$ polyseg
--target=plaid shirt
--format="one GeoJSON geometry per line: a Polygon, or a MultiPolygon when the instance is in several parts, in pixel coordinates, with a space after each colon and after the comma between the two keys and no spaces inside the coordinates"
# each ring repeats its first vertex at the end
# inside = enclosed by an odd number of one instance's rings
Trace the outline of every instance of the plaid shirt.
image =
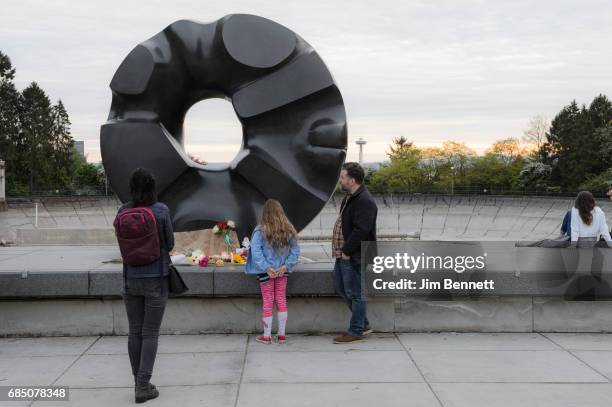
{"type": "Polygon", "coordinates": [[[349,195],[348,193],[343,200],[341,206],[339,215],[335,223],[333,231],[332,240],[332,252],[335,258],[342,258],[342,248],[344,244],[344,239],[342,231],[342,213],[344,209],[346,201],[349,195]]]}

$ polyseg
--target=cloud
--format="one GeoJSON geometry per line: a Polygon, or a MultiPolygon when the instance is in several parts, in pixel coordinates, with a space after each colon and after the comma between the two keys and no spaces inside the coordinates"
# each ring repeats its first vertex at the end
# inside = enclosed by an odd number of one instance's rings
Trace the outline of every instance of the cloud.
{"type": "MultiPolygon", "coordinates": [[[[245,1],[208,2],[196,1],[49,1],[4,0],[0,49],[10,56],[17,70],[16,84],[22,88],[32,81],[38,81],[53,100],[62,98],[71,116],[73,137],[84,141],[91,158],[99,156],[99,127],[107,118],[111,97],[108,83],[123,58],[138,43],[152,36],[174,21],[183,18],[209,22],[230,13],[243,12],[265,16],[289,27],[313,45],[327,63],[341,89],[347,110],[349,131],[349,159],[356,159],[358,149],[351,143],[359,137],[367,138],[366,161],[385,159],[384,150],[394,137],[404,135],[420,145],[451,139],[462,141],[478,148],[501,138],[520,135],[532,116],[543,114],[552,117],[571,100],[588,103],[599,93],[612,94],[612,54],[607,52],[609,39],[612,35],[612,16],[605,1],[431,1],[389,1],[337,0],[332,2],[276,1],[249,2],[245,1]]],[[[200,109],[187,116],[187,139],[196,144],[227,145],[228,156],[239,148],[240,138],[231,109],[209,107],[210,113],[200,109]]]]}

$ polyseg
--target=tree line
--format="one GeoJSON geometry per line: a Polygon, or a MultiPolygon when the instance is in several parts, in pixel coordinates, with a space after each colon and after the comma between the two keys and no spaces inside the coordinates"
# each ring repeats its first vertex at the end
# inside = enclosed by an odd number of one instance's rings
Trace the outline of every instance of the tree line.
{"type": "Polygon", "coordinates": [[[546,194],[573,193],[580,190],[590,190],[596,193],[603,193],[612,182],[612,102],[604,95],[600,94],[588,105],[579,106],[575,100],[561,109],[550,123],[543,115],[532,118],[522,138],[509,138],[497,141],[481,155],[461,142],[445,141],[441,147],[418,148],[413,142],[404,137],[395,138],[387,153],[389,160],[367,174],[366,183],[372,191],[382,193],[450,192],[491,193],[523,193],[546,194]]]}
{"type": "Polygon", "coordinates": [[[6,195],[29,195],[39,193],[73,193],[90,189],[98,189],[105,184],[102,166],[87,163],[86,159],[80,155],[74,146],[74,141],[70,132],[71,123],[65,107],[60,98],[54,105],[43,89],[35,81],[20,92],[16,87],[14,81],[16,71],[9,57],[0,51],[0,159],[6,162],[6,195]]]}

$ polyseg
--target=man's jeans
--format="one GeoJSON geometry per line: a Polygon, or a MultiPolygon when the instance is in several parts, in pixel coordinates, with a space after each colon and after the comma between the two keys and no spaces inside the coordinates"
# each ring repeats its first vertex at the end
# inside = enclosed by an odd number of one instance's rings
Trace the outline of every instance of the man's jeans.
{"type": "Polygon", "coordinates": [[[157,352],[159,332],[169,292],[169,280],[166,276],[160,282],[160,278],[138,278],[128,279],[128,289],[122,293],[126,309],[129,324],[128,351],[131,365],[136,384],[141,385],[149,383],[152,373],[157,352]]]}
{"type": "Polygon", "coordinates": [[[367,316],[367,304],[365,296],[362,289],[362,281],[360,268],[354,267],[351,263],[350,259],[336,259],[334,270],[334,280],[336,292],[344,299],[352,314],[349,328],[347,332],[350,336],[361,337],[365,328],[370,326],[367,316]]]}

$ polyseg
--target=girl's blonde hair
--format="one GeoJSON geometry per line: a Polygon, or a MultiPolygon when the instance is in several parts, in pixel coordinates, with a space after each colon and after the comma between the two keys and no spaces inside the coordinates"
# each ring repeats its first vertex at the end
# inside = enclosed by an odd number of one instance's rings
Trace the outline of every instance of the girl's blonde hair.
{"type": "Polygon", "coordinates": [[[269,199],[264,203],[260,225],[263,230],[267,241],[275,248],[288,247],[291,238],[297,238],[297,231],[287,217],[280,202],[274,199],[269,199]]]}

